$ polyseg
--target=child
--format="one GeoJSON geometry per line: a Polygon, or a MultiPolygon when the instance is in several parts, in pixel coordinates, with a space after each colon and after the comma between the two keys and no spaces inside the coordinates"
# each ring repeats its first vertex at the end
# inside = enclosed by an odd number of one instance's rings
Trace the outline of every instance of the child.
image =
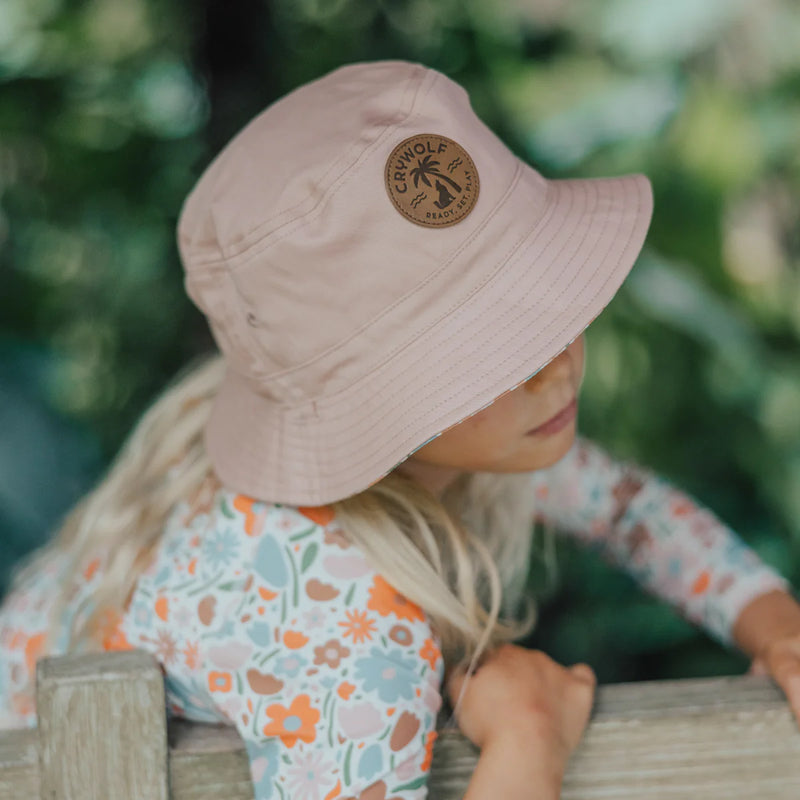
{"type": "Polygon", "coordinates": [[[31,684],[37,657],[69,650],[140,648],[154,652],[165,671],[169,710],[180,717],[235,725],[247,746],[256,798],[424,798],[444,688],[460,728],[482,751],[467,798],[558,796],[564,767],[588,720],[595,678],[587,664],[564,668],[544,654],[508,644],[533,629],[536,608],[523,591],[535,517],[592,543],[719,640],[743,648],[796,699],[787,681],[800,675],[800,610],[788,585],[711,514],[641,467],[617,463],[574,431],[585,354],[583,332],[612,298],[640,251],[651,216],[652,196],[646,177],[548,181],[513,155],[475,115],[464,90],[439,72],[401,61],[345,66],[289,94],[253,120],[210,165],[184,204],[177,232],[189,296],[206,314],[221,352],[188,369],[143,417],[102,482],[70,514],[58,536],[20,575],[0,612],[0,725],[35,725],[31,684]]]}

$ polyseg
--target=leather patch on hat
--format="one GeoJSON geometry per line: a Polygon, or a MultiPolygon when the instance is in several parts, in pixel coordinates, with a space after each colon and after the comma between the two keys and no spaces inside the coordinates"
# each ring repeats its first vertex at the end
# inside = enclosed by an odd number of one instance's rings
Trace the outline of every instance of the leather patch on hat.
{"type": "Polygon", "coordinates": [[[479,177],[473,161],[461,145],[449,138],[436,134],[418,134],[404,140],[394,148],[386,162],[385,175],[386,189],[395,208],[404,216],[413,222],[426,227],[443,227],[455,224],[465,218],[474,207],[479,191],[479,177]]]}

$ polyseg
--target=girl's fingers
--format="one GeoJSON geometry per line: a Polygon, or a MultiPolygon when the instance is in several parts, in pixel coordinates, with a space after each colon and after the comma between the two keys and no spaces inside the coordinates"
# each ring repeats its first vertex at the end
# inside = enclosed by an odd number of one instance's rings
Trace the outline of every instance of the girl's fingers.
{"type": "Polygon", "coordinates": [[[589,665],[584,663],[577,663],[569,668],[574,676],[587,683],[595,685],[597,681],[595,673],[589,665]]]}
{"type": "Polygon", "coordinates": [[[778,646],[774,646],[769,649],[763,658],[770,674],[783,691],[798,722],[800,725],[800,641],[790,640],[778,646]]]}

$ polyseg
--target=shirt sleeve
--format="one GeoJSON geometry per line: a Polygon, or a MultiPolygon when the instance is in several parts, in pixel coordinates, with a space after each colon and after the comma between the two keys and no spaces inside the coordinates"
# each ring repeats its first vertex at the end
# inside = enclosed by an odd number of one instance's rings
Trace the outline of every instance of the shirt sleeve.
{"type": "Polygon", "coordinates": [[[615,461],[597,445],[580,436],[565,457],[550,468],[533,473],[537,520],[544,522],[596,549],[604,558],[631,574],[644,589],[673,605],[684,617],[703,628],[709,635],[726,646],[735,646],[731,631],[739,614],[755,597],[775,589],[791,592],[790,583],[766,564],[736,534],[707,509],[654,473],[633,463],[615,461]]]}
{"type": "Polygon", "coordinates": [[[247,749],[256,800],[336,800],[342,798],[417,800],[425,799],[444,669],[439,641],[421,609],[406,599],[370,567],[359,550],[347,540],[328,507],[300,509],[260,502],[222,490],[209,516],[176,527],[140,581],[126,620],[125,634],[131,645],[152,649],[165,666],[169,703],[174,713],[193,719],[227,721],[236,727],[247,749]]]}

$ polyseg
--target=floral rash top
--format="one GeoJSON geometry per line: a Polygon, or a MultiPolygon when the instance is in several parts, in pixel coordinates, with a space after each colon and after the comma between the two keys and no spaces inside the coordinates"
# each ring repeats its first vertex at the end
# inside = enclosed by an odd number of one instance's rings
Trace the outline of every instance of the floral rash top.
{"type": "MultiPolygon", "coordinates": [[[[105,649],[141,648],[153,652],[164,668],[169,713],[194,720],[235,725],[247,748],[256,800],[331,800],[360,797],[369,800],[420,800],[425,797],[445,670],[438,639],[422,609],[406,599],[370,567],[361,552],[350,543],[328,507],[303,508],[261,502],[218,486],[199,510],[182,501],[175,509],[120,618],[107,617],[98,635],[105,649]]],[[[596,445],[579,437],[570,452],[552,468],[530,473],[538,519],[582,540],[628,571],[649,591],[663,598],[722,643],[732,644],[731,629],[740,610],[758,595],[776,588],[791,591],[789,584],[708,511],[658,477],[636,465],[616,462],[596,445]]],[[[62,566],[51,559],[5,600],[0,612],[0,727],[36,725],[30,686],[37,658],[42,656],[46,615],[62,566]]],[[[64,625],[91,608],[86,602],[103,571],[100,558],[88,563],[64,625]]],[[[66,636],[50,650],[62,652],[66,636]]]]}

